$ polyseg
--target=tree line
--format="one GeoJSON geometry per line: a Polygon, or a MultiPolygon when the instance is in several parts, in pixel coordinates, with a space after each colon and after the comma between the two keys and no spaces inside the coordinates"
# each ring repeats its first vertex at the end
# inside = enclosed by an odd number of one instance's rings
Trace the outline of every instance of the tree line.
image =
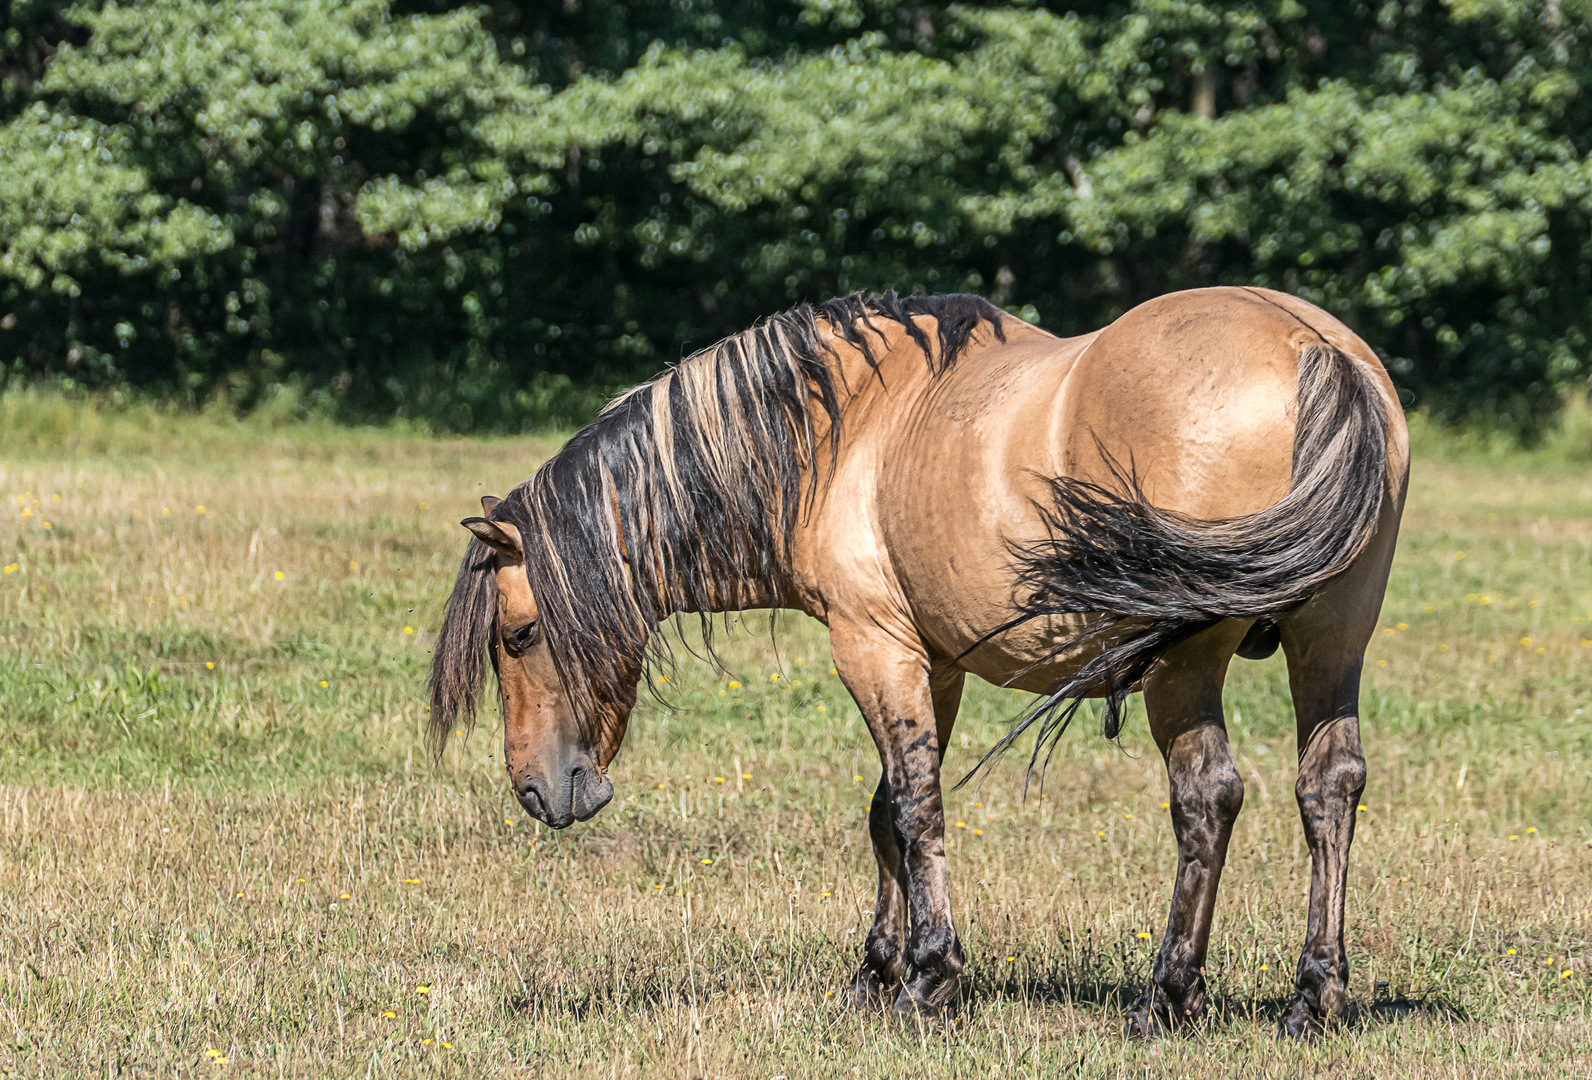
{"type": "Polygon", "coordinates": [[[249,408],[286,388],[306,405],[352,421],[404,416],[444,429],[509,431],[587,417],[606,394],[776,310],[852,290],[972,291],[1060,335],[1095,329],[1148,296],[1217,282],[1266,285],[1301,295],[1337,314],[1383,354],[1405,400],[1449,417],[1484,416],[1529,436],[1589,374],[1592,287],[1592,0],[1450,0],[943,4],[902,0],[546,0],[463,5],[437,0],[14,0],[0,19],[0,359],[9,378],[137,388],[168,398],[249,408]]]}

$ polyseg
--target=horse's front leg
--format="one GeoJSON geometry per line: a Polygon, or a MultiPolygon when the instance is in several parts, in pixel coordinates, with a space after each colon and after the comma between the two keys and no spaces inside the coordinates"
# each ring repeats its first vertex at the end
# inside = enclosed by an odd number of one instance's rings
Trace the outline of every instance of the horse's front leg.
{"type": "Polygon", "coordinates": [[[932,677],[926,652],[919,644],[871,628],[859,632],[836,629],[831,636],[838,671],[860,708],[879,749],[883,775],[869,818],[880,874],[879,900],[862,967],[853,985],[858,1002],[872,1002],[901,980],[895,1010],[936,1016],[954,1000],[964,960],[952,919],[944,849],[944,823],[940,784],[940,761],[960,697],[962,679],[959,672],[932,677]]]}
{"type": "Polygon", "coordinates": [[[1221,624],[1171,650],[1145,681],[1144,694],[1151,732],[1164,757],[1169,777],[1171,817],[1178,848],[1178,865],[1166,928],[1148,986],[1127,1016],[1129,1033],[1143,1036],[1159,1034],[1205,1015],[1205,964],[1217,891],[1232,828],[1243,803],[1244,787],[1229,746],[1223,718],[1222,692],[1228,661],[1243,636],[1243,625],[1221,624]]]}
{"type": "Polygon", "coordinates": [[[853,1001],[859,1008],[870,1009],[888,1006],[906,973],[904,946],[908,915],[905,866],[894,833],[890,815],[890,791],[887,780],[881,777],[870,808],[868,826],[879,874],[879,883],[873,922],[866,939],[863,962],[852,982],[853,1001]]]}

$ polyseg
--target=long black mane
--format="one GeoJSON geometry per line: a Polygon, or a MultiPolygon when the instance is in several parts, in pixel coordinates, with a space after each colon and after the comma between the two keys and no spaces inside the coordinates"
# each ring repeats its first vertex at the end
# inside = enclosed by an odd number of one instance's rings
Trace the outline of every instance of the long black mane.
{"type": "MultiPolygon", "coordinates": [[[[577,711],[589,718],[598,703],[622,700],[646,668],[656,626],[676,612],[707,612],[778,605],[788,591],[786,555],[805,500],[803,477],[815,483],[824,457],[836,452],[842,405],[834,340],[855,347],[878,375],[879,320],[901,325],[937,375],[952,366],[982,322],[1004,341],[1000,310],[974,295],[900,296],[892,292],[876,296],[856,294],[789,310],[698,353],[619,398],[499,504],[492,516],[516,524],[525,540],[527,573],[549,647],[577,711]],[[936,341],[912,320],[921,315],[936,319],[936,341]]],[[[439,748],[459,721],[470,722],[477,706],[496,610],[493,554],[479,541],[470,542],[445,613],[431,672],[430,734],[439,748]]]]}

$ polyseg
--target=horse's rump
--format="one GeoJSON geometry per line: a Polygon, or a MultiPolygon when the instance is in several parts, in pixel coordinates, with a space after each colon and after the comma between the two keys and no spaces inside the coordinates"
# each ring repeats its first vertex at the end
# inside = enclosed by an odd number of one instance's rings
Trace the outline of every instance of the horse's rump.
{"type": "MultiPolygon", "coordinates": [[[[1099,615],[1080,636],[1056,641],[1031,671],[1072,659],[1071,668],[984,758],[988,761],[1037,725],[1035,758],[1060,735],[1086,696],[1104,697],[1104,731],[1109,738],[1119,734],[1125,698],[1169,648],[1224,620],[1255,620],[1262,626],[1304,603],[1353,562],[1374,536],[1389,482],[1389,402],[1365,366],[1288,311],[1285,315],[1314,338],[1298,344],[1293,391],[1294,435],[1286,493],[1261,510],[1208,520],[1158,506],[1146,492],[1146,475],[1127,439],[1114,447],[1092,430],[1087,435],[1095,457],[1090,470],[1047,480],[1039,509],[1045,526],[1042,538],[1008,545],[1015,571],[1011,619],[994,632],[1000,634],[1034,620],[1089,614],[1099,615]]],[[[1258,301],[1284,311],[1262,295],[1258,301]]]]}

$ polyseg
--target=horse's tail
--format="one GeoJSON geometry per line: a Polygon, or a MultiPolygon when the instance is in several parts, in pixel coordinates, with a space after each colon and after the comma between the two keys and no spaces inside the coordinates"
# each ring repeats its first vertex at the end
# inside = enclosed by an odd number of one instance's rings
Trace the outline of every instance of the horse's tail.
{"type": "Polygon", "coordinates": [[[1136,474],[1100,448],[1115,481],[1113,488],[1065,477],[1049,481],[1049,505],[1042,507],[1048,535],[1041,542],[1011,547],[1017,570],[1014,618],[993,632],[998,633],[1035,618],[1067,614],[1099,614],[1082,638],[1062,641],[1041,665],[1081,647],[1101,650],[1029,709],[980,763],[981,768],[1037,724],[1033,766],[1045,745],[1052,749],[1086,695],[1104,696],[1104,733],[1112,739],[1120,733],[1124,700],[1159,657],[1176,644],[1225,619],[1254,619],[1260,627],[1305,602],[1354,561],[1374,535],[1388,483],[1389,404],[1367,371],[1340,350],[1321,343],[1303,349],[1298,361],[1296,426],[1289,492],[1270,508],[1242,517],[1207,522],[1159,509],[1148,503],[1136,474]]]}

